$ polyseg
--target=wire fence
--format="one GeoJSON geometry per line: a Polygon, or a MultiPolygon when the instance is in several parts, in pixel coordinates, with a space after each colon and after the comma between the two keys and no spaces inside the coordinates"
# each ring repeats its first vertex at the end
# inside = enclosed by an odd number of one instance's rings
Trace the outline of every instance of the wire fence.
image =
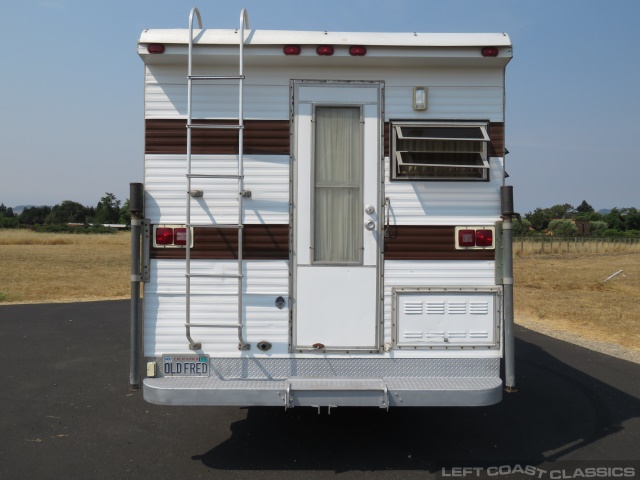
{"type": "Polygon", "coordinates": [[[514,237],[514,241],[513,250],[514,254],[523,256],[527,255],[542,254],[579,254],[584,253],[588,254],[605,253],[640,252],[640,237],[585,237],[533,236],[528,237],[514,237]]]}

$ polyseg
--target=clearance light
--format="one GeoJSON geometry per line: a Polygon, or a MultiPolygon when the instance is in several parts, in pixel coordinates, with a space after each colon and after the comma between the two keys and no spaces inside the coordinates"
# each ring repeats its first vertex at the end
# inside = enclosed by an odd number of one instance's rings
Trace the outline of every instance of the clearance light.
{"type": "Polygon", "coordinates": [[[333,47],[329,45],[322,45],[317,47],[316,51],[319,56],[329,56],[333,55],[334,51],[333,47]]]}
{"type": "Polygon", "coordinates": [[[286,55],[299,55],[301,52],[301,47],[297,45],[288,45],[283,48],[283,53],[286,55]]]}
{"type": "Polygon", "coordinates": [[[161,54],[165,52],[165,46],[162,44],[153,43],[147,45],[147,49],[148,53],[153,54],[161,54]]]}
{"type": "Polygon", "coordinates": [[[365,46],[352,46],[349,48],[349,52],[351,56],[365,56],[367,51],[365,46]]]}
{"type": "Polygon", "coordinates": [[[495,228],[493,227],[480,226],[476,227],[473,226],[455,227],[455,248],[458,250],[476,250],[495,249],[495,228]]]}
{"type": "Polygon", "coordinates": [[[499,53],[499,52],[498,48],[494,47],[484,47],[481,51],[482,56],[485,57],[497,57],[499,53]]]}

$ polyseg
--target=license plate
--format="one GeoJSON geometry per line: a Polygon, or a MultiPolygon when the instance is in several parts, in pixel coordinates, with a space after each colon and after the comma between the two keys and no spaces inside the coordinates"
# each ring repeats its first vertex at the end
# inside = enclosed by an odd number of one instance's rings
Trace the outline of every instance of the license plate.
{"type": "Polygon", "coordinates": [[[209,357],[205,355],[163,355],[163,376],[201,377],[209,377],[209,357]]]}

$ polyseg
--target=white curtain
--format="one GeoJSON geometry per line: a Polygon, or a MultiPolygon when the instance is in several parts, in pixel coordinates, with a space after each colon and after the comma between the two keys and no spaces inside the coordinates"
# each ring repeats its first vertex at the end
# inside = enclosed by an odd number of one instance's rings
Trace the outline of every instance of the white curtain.
{"type": "Polygon", "coordinates": [[[360,109],[351,107],[316,107],[315,114],[314,181],[314,260],[318,262],[341,263],[357,263],[361,262],[363,210],[362,203],[362,183],[363,169],[362,146],[360,123],[360,109]]]}

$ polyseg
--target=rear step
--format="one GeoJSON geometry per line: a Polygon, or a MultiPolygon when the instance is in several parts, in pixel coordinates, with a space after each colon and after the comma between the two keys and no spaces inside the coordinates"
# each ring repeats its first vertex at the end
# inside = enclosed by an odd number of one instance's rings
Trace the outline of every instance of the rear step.
{"type": "Polygon", "coordinates": [[[357,378],[333,377],[327,378],[295,377],[279,380],[266,380],[244,379],[225,380],[218,377],[163,377],[144,379],[144,398],[151,403],[166,405],[227,405],[282,406],[289,408],[300,406],[328,407],[347,406],[375,406],[381,408],[392,406],[485,406],[500,402],[502,395],[502,380],[498,377],[403,377],[357,378]]]}

